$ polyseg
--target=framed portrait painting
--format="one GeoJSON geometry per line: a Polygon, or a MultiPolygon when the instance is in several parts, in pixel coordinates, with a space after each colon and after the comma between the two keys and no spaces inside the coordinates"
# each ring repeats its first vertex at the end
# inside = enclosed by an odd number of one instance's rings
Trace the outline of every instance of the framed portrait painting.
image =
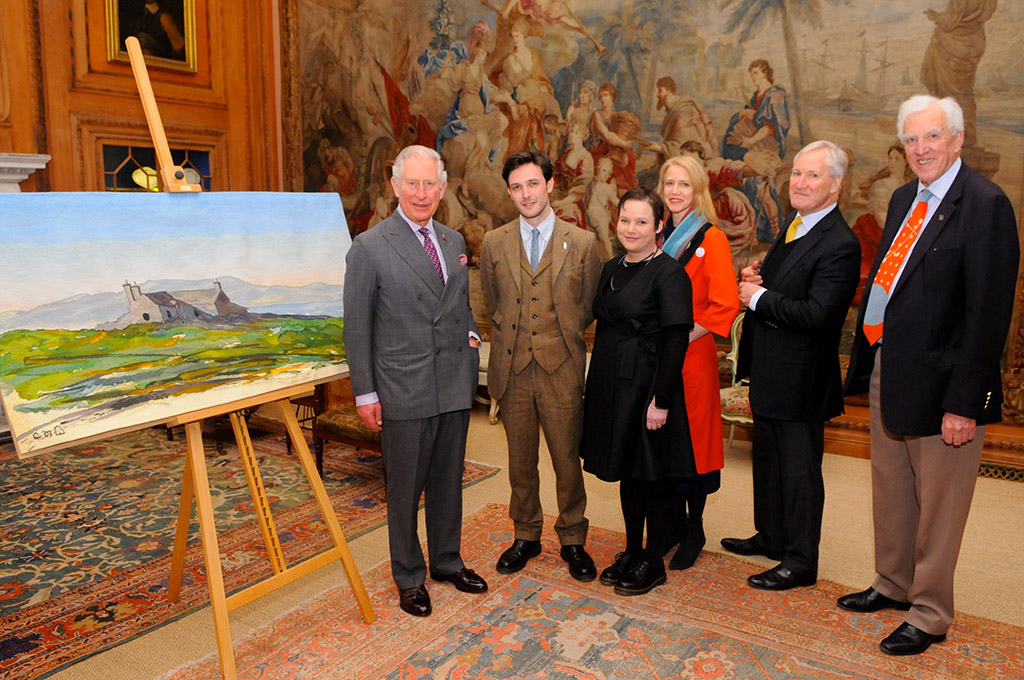
{"type": "Polygon", "coordinates": [[[139,39],[147,64],[151,66],[191,72],[197,72],[196,0],[105,0],[107,24],[107,56],[110,61],[129,61],[124,41],[130,36],[135,36],[139,39]]]}

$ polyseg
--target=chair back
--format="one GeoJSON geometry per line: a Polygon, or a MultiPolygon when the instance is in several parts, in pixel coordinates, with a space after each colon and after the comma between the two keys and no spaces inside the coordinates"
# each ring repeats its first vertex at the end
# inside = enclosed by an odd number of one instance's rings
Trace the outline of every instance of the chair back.
{"type": "Polygon", "coordinates": [[[731,345],[730,350],[725,356],[726,361],[730,363],[732,384],[734,387],[737,383],[737,369],[740,339],[742,328],[742,323],[745,315],[745,311],[740,311],[735,318],[731,327],[729,337],[731,345]]]}

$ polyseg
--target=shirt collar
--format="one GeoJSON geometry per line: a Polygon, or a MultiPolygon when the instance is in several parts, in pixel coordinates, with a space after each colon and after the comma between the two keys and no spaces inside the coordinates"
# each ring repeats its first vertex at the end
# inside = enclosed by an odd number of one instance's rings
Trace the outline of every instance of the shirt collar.
{"type": "MultiPolygon", "coordinates": [[[[418,232],[422,227],[419,225],[412,222],[405,214],[400,205],[398,206],[397,211],[400,216],[414,232],[418,232]]],[[[426,226],[431,235],[433,242],[437,240],[433,219],[431,218],[430,222],[426,226]]]]}
{"type": "Polygon", "coordinates": [[[837,206],[837,201],[813,213],[806,215],[801,215],[802,227],[806,230],[804,233],[812,228],[837,206]]]}
{"type": "Polygon", "coordinates": [[[962,160],[958,157],[945,173],[935,180],[927,187],[926,187],[918,180],[918,196],[923,189],[927,189],[941,202],[950,188],[962,164],[962,160]]]}
{"type": "MultiPolygon", "coordinates": [[[[550,240],[553,233],[555,218],[554,211],[549,206],[549,212],[547,216],[537,227],[540,232],[542,240],[542,244],[546,244],[550,240]]],[[[528,243],[533,228],[521,214],[519,219],[520,231],[524,243],[528,243]]]]}

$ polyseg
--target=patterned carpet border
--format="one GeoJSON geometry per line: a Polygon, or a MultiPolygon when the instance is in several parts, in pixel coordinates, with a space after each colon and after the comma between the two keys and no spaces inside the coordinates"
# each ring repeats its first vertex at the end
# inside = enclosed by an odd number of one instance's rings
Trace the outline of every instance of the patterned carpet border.
{"type": "MultiPolygon", "coordinates": [[[[331,589],[234,644],[240,678],[286,680],[305,678],[359,680],[542,678],[546,680],[668,680],[672,678],[742,679],[851,678],[936,680],[950,678],[974,680],[1024,677],[1024,629],[959,613],[946,643],[932,647],[927,654],[903,658],[884,655],[876,648],[880,639],[902,621],[893,611],[862,615],[839,610],[833,603],[847,589],[831,582],[779,594],[748,588],[744,579],[760,567],[725,555],[705,553],[690,571],[670,573],[668,584],[644,596],[623,599],[599,583],[581,584],[569,579],[553,538],[544,539],[544,552],[517,575],[498,576],[491,566],[512,537],[506,506],[491,505],[465,520],[463,542],[466,562],[487,578],[492,589],[484,595],[461,594],[447,584],[428,583],[435,610],[431,618],[417,619],[401,613],[387,564],[363,575],[379,618],[370,627],[362,624],[347,585],[331,589]]],[[[622,535],[591,527],[588,547],[600,566],[609,564],[622,545],[622,535]]],[[[171,674],[171,680],[195,680],[217,677],[217,660],[213,656],[171,674]]]]}
{"type": "MultiPolygon", "coordinates": [[[[181,598],[172,604],[166,597],[174,527],[184,463],[184,440],[167,441],[161,430],[143,430],[87,447],[45,454],[22,462],[0,456],[0,538],[0,678],[19,680],[45,677],[86,657],[125,642],[179,618],[209,602],[195,510],[193,514],[181,598]]],[[[226,590],[231,592],[261,580],[271,573],[239,457],[233,445],[219,452],[211,446],[206,451],[226,590]]],[[[288,455],[282,436],[254,436],[253,442],[287,564],[293,564],[328,548],[331,542],[296,457],[288,455]]],[[[382,470],[379,453],[329,443],[325,459],[324,482],[347,538],[351,540],[386,523],[382,470]]],[[[473,484],[497,473],[499,469],[467,463],[464,484],[473,484]]]]}

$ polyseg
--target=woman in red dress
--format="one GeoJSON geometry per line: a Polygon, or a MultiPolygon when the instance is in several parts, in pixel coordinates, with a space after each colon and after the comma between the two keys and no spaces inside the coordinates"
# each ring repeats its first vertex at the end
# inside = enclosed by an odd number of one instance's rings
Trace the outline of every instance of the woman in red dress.
{"type": "Polygon", "coordinates": [[[660,172],[660,191],[671,216],[662,245],[663,250],[683,264],[691,280],[694,327],[689,336],[689,345],[682,371],[686,406],[697,476],[676,483],[682,514],[679,529],[679,546],[668,567],[674,569],[686,569],[695,562],[705,544],[702,517],[707,496],[720,488],[720,471],[723,466],[723,440],[717,351],[712,333],[727,337],[740,307],[736,280],[728,240],[725,234],[714,225],[718,218],[709,191],[709,178],[699,159],[689,155],[673,157],[664,163],[660,172]]]}

